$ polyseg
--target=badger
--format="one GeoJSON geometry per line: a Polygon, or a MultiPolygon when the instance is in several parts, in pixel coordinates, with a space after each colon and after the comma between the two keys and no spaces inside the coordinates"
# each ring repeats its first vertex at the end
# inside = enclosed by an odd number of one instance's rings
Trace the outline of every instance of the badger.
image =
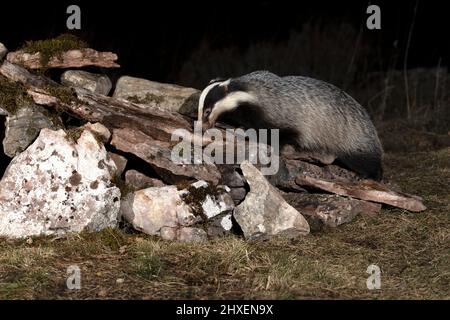
{"type": "Polygon", "coordinates": [[[363,177],[378,180],[382,179],[382,148],[375,128],[366,110],[348,94],[335,86],[324,81],[302,76],[290,76],[280,77],[268,71],[256,71],[236,78],[212,80],[200,95],[198,109],[198,120],[202,122],[205,129],[213,127],[218,120],[240,127],[259,129],[280,129],[280,145],[290,144],[300,151],[315,154],[320,154],[332,159],[338,164],[351,170],[363,177]]]}

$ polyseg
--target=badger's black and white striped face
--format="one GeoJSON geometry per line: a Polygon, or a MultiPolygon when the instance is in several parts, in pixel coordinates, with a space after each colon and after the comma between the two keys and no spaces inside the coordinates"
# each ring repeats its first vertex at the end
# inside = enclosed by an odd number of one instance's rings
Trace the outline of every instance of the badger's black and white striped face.
{"type": "Polygon", "coordinates": [[[202,92],[199,100],[198,113],[198,121],[201,121],[205,126],[203,127],[208,128],[213,127],[220,115],[237,108],[241,103],[256,103],[256,97],[250,93],[243,90],[241,86],[234,85],[231,79],[224,81],[212,81],[202,92]]]}

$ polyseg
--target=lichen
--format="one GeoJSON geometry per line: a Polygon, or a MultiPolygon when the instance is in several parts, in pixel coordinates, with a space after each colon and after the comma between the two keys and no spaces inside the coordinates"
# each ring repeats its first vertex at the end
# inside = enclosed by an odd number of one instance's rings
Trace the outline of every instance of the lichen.
{"type": "Polygon", "coordinates": [[[139,97],[136,95],[126,98],[131,102],[141,104],[153,104],[159,105],[164,101],[164,97],[155,95],[155,94],[150,93],[146,93],[145,97],[139,97]]]}
{"type": "Polygon", "coordinates": [[[214,198],[218,198],[218,190],[212,186],[209,185],[196,188],[196,187],[191,185],[187,188],[188,194],[182,200],[193,209],[193,214],[201,217],[205,223],[208,219],[205,213],[202,206],[208,196],[214,198]]]}
{"type": "Polygon", "coordinates": [[[65,52],[70,50],[81,49],[88,47],[87,43],[81,40],[75,36],[71,34],[63,34],[55,38],[43,40],[31,41],[26,41],[24,45],[20,49],[27,53],[32,54],[39,52],[40,54],[41,70],[45,71],[48,67],[49,61],[53,58],[62,59],[62,54],[65,52]]]}
{"type": "Polygon", "coordinates": [[[11,81],[5,77],[0,75],[0,107],[6,110],[10,115],[14,114],[18,111],[21,106],[28,104],[32,104],[33,102],[31,98],[27,93],[25,88],[21,85],[15,82],[11,81]]]}

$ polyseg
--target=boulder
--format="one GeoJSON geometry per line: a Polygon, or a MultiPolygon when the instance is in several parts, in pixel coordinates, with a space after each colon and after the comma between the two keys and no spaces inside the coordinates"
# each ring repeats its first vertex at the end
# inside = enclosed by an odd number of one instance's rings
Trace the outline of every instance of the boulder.
{"type": "Polygon", "coordinates": [[[41,129],[45,128],[56,129],[58,128],[47,115],[47,113],[40,107],[31,102],[23,101],[21,106],[19,106],[14,114],[10,114],[6,117],[5,126],[5,137],[3,141],[3,145],[4,153],[10,157],[13,157],[25,150],[34,140],[38,135],[41,129]]]}
{"type": "Polygon", "coordinates": [[[115,174],[116,168],[114,162],[107,157],[107,153],[101,141],[107,130],[99,124],[89,125],[66,132],[62,130],[54,131],[46,128],[42,129],[36,140],[27,149],[12,160],[0,182],[0,236],[15,238],[44,235],[61,235],[69,232],[96,231],[116,225],[120,206],[120,190],[111,184],[111,177],[115,174]]]}
{"type": "Polygon", "coordinates": [[[86,89],[92,92],[104,95],[108,95],[112,87],[111,80],[105,75],[96,74],[85,71],[79,70],[68,70],[63,73],[61,77],[61,82],[63,85],[75,87],[81,87],[86,89]]]}
{"type": "Polygon", "coordinates": [[[115,98],[121,98],[132,102],[146,105],[152,107],[157,107],[172,111],[178,112],[187,115],[196,117],[197,115],[198,100],[200,95],[200,91],[196,89],[184,87],[172,84],[168,84],[155,82],[144,79],[127,76],[122,76],[118,81],[113,96],[115,98]]]}
{"type": "Polygon", "coordinates": [[[309,224],[302,215],[285,201],[281,195],[266,179],[259,170],[248,161],[244,161],[241,165],[241,169],[246,179],[250,189],[242,203],[235,208],[234,217],[241,228],[246,239],[266,239],[276,236],[295,237],[308,234],[310,230],[309,224]]]}
{"type": "Polygon", "coordinates": [[[176,186],[152,187],[134,192],[128,194],[122,202],[121,211],[124,218],[132,224],[134,228],[151,235],[155,235],[167,240],[192,241],[202,240],[227,234],[232,230],[231,213],[234,208],[234,204],[226,189],[219,187],[213,187],[204,181],[199,181],[179,191],[176,186]]]}

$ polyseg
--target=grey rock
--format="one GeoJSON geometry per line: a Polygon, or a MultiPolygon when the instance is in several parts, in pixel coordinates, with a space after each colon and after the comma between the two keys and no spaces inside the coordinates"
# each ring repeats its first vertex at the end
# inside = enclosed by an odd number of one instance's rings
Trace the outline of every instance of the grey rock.
{"type": "Polygon", "coordinates": [[[81,133],[78,138],[71,137],[62,130],[54,131],[46,128],[42,129],[37,139],[27,149],[12,160],[0,182],[0,236],[15,238],[44,235],[61,235],[69,232],[94,231],[116,226],[120,204],[120,190],[111,184],[111,178],[115,173],[116,168],[114,162],[107,159],[107,153],[103,145],[98,140],[97,133],[92,132],[87,126],[81,128],[81,133]]]}
{"type": "Polygon", "coordinates": [[[196,116],[200,91],[192,88],[183,87],[172,84],[168,84],[155,82],[144,79],[126,76],[122,76],[118,81],[113,96],[115,98],[120,98],[152,107],[158,107],[170,111],[178,112],[187,115],[196,116]]]}
{"type": "Polygon", "coordinates": [[[4,153],[10,157],[13,157],[25,150],[34,140],[39,134],[41,129],[46,128],[57,129],[57,127],[46,114],[41,107],[39,107],[31,103],[24,102],[25,104],[17,108],[17,110],[14,114],[10,114],[6,117],[5,126],[5,137],[3,141],[3,145],[4,153]]]}
{"type": "Polygon", "coordinates": [[[240,205],[235,208],[234,217],[241,228],[246,239],[266,239],[276,236],[295,237],[308,234],[310,232],[310,228],[304,217],[295,209],[286,202],[281,195],[266,179],[258,169],[253,166],[250,162],[244,161],[241,165],[242,171],[250,187],[250,190],[245,199],[240,205]]]}
{"type": "Polygon", "coordinates": [[[96,74],[80,70],[68,70],[63,73],[61,77],[61,82],[63,85],[84,88],[92,92],[98,93],[104,95],[108,95],[112,87],[112,84],[109,78],[105,75],[96,74]]]}
{"type": "Polygon", "coordinates": [[[234,200],[235,204],[239,204],[240,203],[244,200],[247,193],[247,190],[243,187],[239,187],[237,188],[229,188],[231,189],[229,193],[233,200],[234,200]]]}

